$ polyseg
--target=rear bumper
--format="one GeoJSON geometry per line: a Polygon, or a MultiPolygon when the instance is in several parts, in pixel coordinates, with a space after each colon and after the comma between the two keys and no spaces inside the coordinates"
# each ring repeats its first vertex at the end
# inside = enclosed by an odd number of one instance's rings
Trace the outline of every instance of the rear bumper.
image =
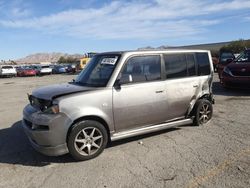
{"type": "Polygon", "coordinates": [[[24,76],[35,76],[37,74],[35,73],[24,73],[24,76]]]}
{"type": "Polygon", "coordinates": [[[13,76],[17,75],[17,73],[1,73],[0,76],[13,76]]]}

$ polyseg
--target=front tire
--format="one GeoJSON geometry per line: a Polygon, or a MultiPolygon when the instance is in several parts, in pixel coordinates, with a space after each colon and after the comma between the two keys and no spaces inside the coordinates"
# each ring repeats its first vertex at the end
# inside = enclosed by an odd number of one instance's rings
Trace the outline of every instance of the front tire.
{"type": "Polygon", "coordinates": [[[69,151],[73,158],[80,161],[88,160],[96,157],[102,153],[107,144],[108,140],[108,135],[106,130],[104,126],[100,123],[96,121],[90,120],[85,120],[80,122],[79,122],[74,125],[69,135],[68,139],[68,143],[67,143],[69,151]]]}
{"type": "Polygon", "coordinates": [[[197,126],[205,125],[206,124],[211,120],[213,112],[213,107],[211,102],[205,99],[201,99],[197,101],[195,109],[195,112],[194,125],[197,126]]]}

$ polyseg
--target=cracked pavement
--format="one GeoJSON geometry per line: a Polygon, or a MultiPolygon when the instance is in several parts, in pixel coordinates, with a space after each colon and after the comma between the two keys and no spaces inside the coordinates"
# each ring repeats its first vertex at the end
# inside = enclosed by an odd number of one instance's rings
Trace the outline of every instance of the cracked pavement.
{"type": "Polygon", "coordinates": [[[207,126],[195,127],[189,125],[114,142],[98,157],[90,161],[76,162],[69,155],[65,155],[60,157],[49,157],[41,155],[32,149],[21,127],[20,121],[22,117],[22,109],[28,102],[26,93],[30,93],[35,88],[44,85],[69,81],[75,77],[74,75],[53,75],[49,76],[28,78],[14,78],[0,79],[0,94],[1,98],[0,105],[0,187],[26,187],[101,187],[123,187],[155,187],[159,188],[170,187],[250,187],[250,91],[238,90],[226,90],[221,87],[216,76],[213,86],[214,94],[216,102],[214,106],[214,113],[212,121],[207,126]]]}

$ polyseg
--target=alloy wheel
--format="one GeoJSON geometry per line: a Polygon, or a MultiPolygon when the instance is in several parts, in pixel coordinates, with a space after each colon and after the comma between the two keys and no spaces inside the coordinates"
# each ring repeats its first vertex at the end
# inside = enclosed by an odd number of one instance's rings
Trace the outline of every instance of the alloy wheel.
{"type": "Polygon", "coordinates": [[[95,154],[101,147],[103,143],[103,136],[101,132],[98,128],[94,127],[87,127],[83,129],[76,135],[74,142],[75,149],[79,152],[78,153],[84,156],[90,156],[95,154]]]}
{"type": "Polygon", "coordinates": [[[200,124],[204,124],[206,123],[211,119],[212,111],[210,108],[211,107],[207,104],[203,104],[201,108],[200,107],[199,116],[199,120],[200,124]]]}

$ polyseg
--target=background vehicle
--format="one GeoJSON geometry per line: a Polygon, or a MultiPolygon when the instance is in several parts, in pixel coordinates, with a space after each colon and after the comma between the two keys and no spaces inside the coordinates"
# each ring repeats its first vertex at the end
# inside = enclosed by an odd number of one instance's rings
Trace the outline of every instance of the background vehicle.
{"type": "Polygon", "coordinates": [[[72,64],[66,66],[67,68],[66,69],[67,73],[75,73],[76,71],[76,65],[72,64]]]}
{"type": "Polygon", "coordinates": [[[36,70],[31,67],[25,66],[27,67],[21,67],[17,68],[17,76],[21,76],[19,77],[26,76],[36,76],[36,72],[37,74],[36,70]]]}
{"type": "Polygon", "coordinates": [[[246,88],[250,89],[250,49],[248,49],[241,53],[236,59],[231,61],[232,62],[225,66],[221,74],[220,80],[221,84],[225,87],[229,87],[246,88]]]}
{"type": "Polygon", "coordinates": [[[231,52],[220,52],[219,61],[218,65],[217,66],[219,78],[221,77],[221,74],[225,66],[234,60],[235,58],[234,54],[231,52]]]}
{"type": "Polygon", "coordinates": [[[78,70],[83,70],[86,65],[93,56],[94,58],[94,55],[98,54],[96,53],[91,52],[86,54],[85,55],[81,60],[80,58],[80,61],[77,67],[78,70]]]}
{"type": "Polygon", "coordinates": [[[85,160],[93,158],[99,155],[106,146],[108,141],[112,141],[169,128],[192,123],[197,126],[203,125],[208,123],[212,117],[213,109],[212,105],[213,101],[212,88],[213,70],[212,58],[209,51],[201,50],[167,50],[163,51],[139,51],[104,53],[93,57],[86,68],[79,74],[74,82],[43,87],[35,90],[29,97],[30,104],[25,107],[23,113],[23,126],[25,131],[28,136],[33,147],[37,150],[47,155],[61,155],[69,152],[76,160],[85,160]]]}
{"type": "Polygon", "coordinates": [[[52,74],[52,68],[48,65],[40,65],[42,66],[37,66],[37,69],[38,75],[47,75],[52,74]]]}
{"type": "Polygon", "coordinates": [[[66,73],[66,68],[64,66],[60,65],[55,65],[52,70],[52,73],[55,74],[59,74],[66,73]]]}
{"type": "Polygon", "coordinates": [[[0,66],[0,77],[15,77],[17,74],[16,70],[13,66],[9,65],[4,65],[0,66]]]}

